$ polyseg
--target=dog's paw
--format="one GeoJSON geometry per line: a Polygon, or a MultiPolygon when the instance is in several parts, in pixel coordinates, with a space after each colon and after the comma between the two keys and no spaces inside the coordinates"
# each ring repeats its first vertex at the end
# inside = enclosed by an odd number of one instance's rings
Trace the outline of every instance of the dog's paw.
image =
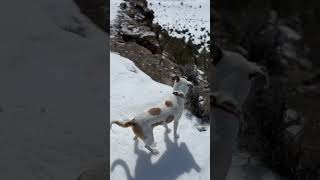
{"type": "Polygon", "coordinates": [[[151,153],[154,155],[158,155],[159,153],[160,152],[156,150],[152,150],[151,153]]]}
{"type": "Polygon", "coordinates": [[[175,133],[174,138],[178,139],[180,137],[177,133],[176,135],[175,133]]]}

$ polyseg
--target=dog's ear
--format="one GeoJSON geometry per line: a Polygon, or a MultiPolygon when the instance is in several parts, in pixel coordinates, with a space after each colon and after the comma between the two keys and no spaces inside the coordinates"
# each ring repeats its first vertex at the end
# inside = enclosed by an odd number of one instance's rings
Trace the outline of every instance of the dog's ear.
{"type": "Polygon", "coordinates": [[[178,82],[180,79],[180,77],[175,75],[175,76],[172,77],[172,80],[178,82]]]}

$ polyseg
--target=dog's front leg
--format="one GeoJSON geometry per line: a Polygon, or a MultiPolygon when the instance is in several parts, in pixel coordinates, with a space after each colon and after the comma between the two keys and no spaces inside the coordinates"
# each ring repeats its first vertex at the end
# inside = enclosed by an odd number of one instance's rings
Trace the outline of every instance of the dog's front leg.
{"type": "Polygon", "coordinates": [[[177,133],[177,129],[179,122],[178,120],[174,120],[174,136],[175,138],[179,138],[179,135],[177,133]]]}

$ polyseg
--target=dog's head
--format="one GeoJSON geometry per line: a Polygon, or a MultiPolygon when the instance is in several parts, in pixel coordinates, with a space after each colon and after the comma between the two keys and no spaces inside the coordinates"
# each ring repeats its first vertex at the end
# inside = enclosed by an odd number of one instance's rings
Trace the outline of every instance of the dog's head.
{"type": "Polygon", "coordinates": [[[173,82],[174,80],[173,91],[174,91],[182,93],[185,95],[187,94],[190,88],[193,88],[193,83],[189,81],[182,77],[177,76],[173,76],[175,77],[172,77],[173,82]]]}

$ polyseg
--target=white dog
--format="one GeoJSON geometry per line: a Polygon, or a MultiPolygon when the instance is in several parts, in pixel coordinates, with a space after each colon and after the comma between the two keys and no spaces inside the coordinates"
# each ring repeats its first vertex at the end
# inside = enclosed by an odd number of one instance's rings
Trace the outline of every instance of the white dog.
{"type": "Polygon", "coordinates": [[[145,148],[149,150],[153,154],[158,154],[159,152],[155,149],[150,148],[154,142],[153,127],[160,125],[164,125],[164,126],[169,134],[170,130],[166,124],[174,121],[174,137],[179,139],[179,135],[177,133],[178,122],[182,114],[184,107],[186,95],[190,87],[193,87],[193,84],[185,79],[177,76],[173,77],[173,78],[174,83],[172,95],[168,97],[165,101],[158,105],[145,111],[138,115],[133,119],[127,122],[116,121],[112,121],[111,124],[116,124],[122,127],[131,127],[135,135],[135,139],[139,138],[143,140],[145,144],[145,148]]]}
{"type": "Polygon", "coordinates": [[[242,56],[240,54],[224,50],[218,49],[215,52],[218,58],[214,58],[211,77],[212,82],[210,84],[214,87],[210,87],[212,92],[210,97],[211,111],[210,117],[212,118],[215,125],[215,137],[212,145],[213,163],[213,171],[212,176],[214,180],[224,180],[228,172],[231,163],[233,148],[235,142],[239,124],[239,120],[241,119],[241,108],[249,93],[252,79],[260,76],[265,78],[268,87],[268,76],[263,67],[248,61],[242,56]]]}

